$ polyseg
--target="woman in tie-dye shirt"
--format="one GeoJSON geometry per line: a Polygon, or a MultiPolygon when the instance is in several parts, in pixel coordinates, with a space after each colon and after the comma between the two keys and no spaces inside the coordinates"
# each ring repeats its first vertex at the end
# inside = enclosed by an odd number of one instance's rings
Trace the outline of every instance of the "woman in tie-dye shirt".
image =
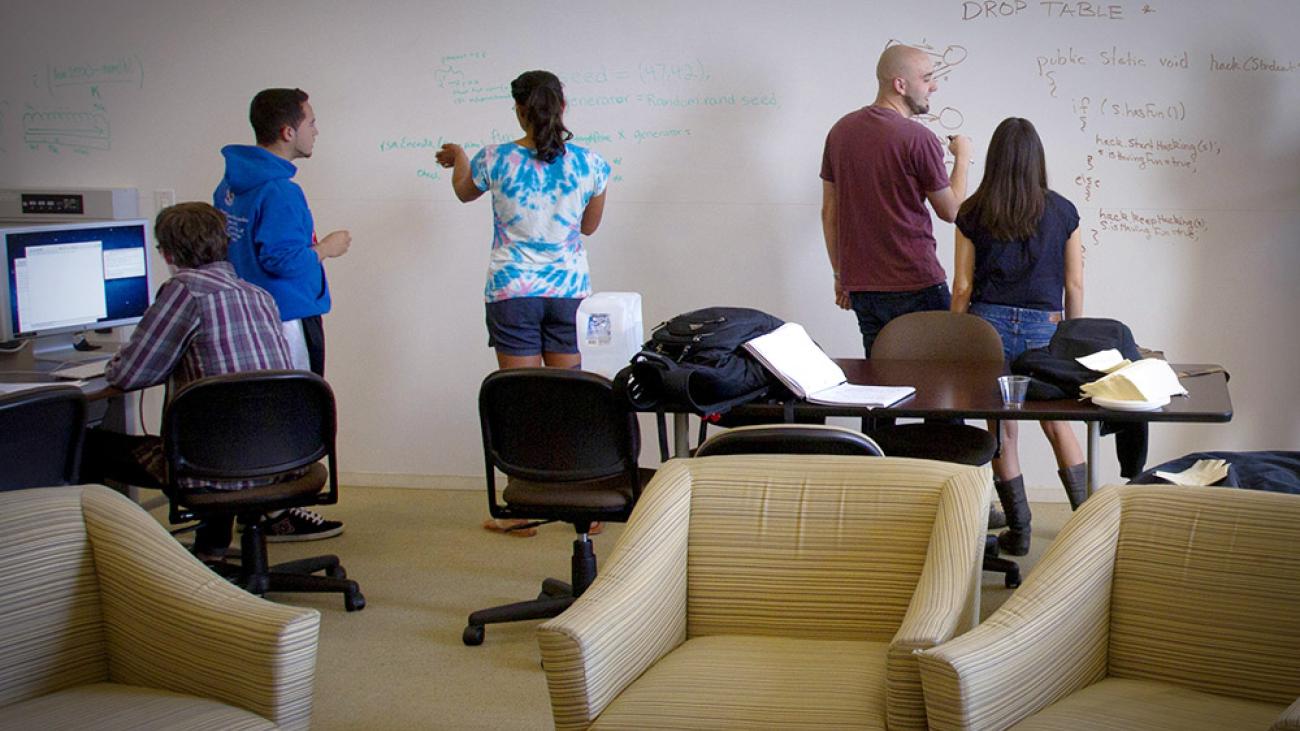
{"type": "MultiPolygon", "coordinates": [[[[459,145],[446,144],[435,154],[439,165],[453,169],[452,186],[461,202],[470,202],[491,190],[494,230],[485,293],[489,346],[494,348],[500,368],[549,366],[575,369],[580,366],[575,323],[578,304],[591,293],[587,256],[580,236],[593,234],[601,222],[610,167],[596,152],[566,142],[573,137],[563,124],[564,98],[559,78],[547,71],[528,71],[510,84],[517,119],[525,135],[515,142],[484,147],[471,161],[459,145]]],[[[487,519],[483,528],[518,536],[533,536],[537,530],[529,521],[487,519]]],[[[589,532],[599,532],[599,522],[589,532]]]]}
{"type": "Polygon", "coordinates": [[[435,155],[441,166],[453,168],[452,185],[458,199],[467,203],[491,191],[494,229],[485,295],[490,346],[495,348],[500,368],[540,366],[575,368],[580,365],[575,326],[577,304],[591,293],[587,256],[581,236],[594,233],[602,218],[610,165],[595,152],[566,142],[573,137],[563,124],[564,98],[559,78],[547,71],[528,71],[511,83],[517,119],[525,134],[514,142],[483,147],[471,161],[460,146],[447,143],[435,155]]]}

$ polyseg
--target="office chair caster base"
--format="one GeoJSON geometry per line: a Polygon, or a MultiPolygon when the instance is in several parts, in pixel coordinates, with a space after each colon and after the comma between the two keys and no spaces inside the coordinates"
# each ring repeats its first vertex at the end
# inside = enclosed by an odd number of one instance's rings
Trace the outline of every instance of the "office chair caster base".
{"type": "Polygon", "coordinates": [[[347,612],[352,612],[359,611],[365,608],[366,604],[366,600],[359,590],[345,592],[344,597],[345,608],[347,612]]]}
{"type": "Polygon", "coordinates": [[[467,646],[477,646],[482,644],[484,640],[485,630],[484,626],[468,625],[462,633],[462,642],[467,646]]]}
{"type": "Polygon", "coordinates": [[[548,578],[543,581],[541,592],[538,596],[538,599],[542,599],[553,598],[573,595],[573,590],[571,584],[567,582],[552,578],[548,578]]]}
{"type": "Polygon", "coordinates": [[[241,575],[238,583],[249,593],[260,597],[265,595],[270,587],[269,577],[264,574],[251,576],[241,575]]]}
{"type": "Polygon", "coordinates": [[[337,564],[326,569],[326,576],[335,579],[347,579],[347,573],[344,567],[337,564]]]}
{"type": "Polygon", "coordinates": [[[1001,557],[996,536],[988,535],[985,540],[985,547],[982,562],[982,570],[1000,573],[1004,574],[1004,584],[1007,589],[1017,589],[1021,584],[1021,574],[1019,565],[1014,561],[1001,557]]]}

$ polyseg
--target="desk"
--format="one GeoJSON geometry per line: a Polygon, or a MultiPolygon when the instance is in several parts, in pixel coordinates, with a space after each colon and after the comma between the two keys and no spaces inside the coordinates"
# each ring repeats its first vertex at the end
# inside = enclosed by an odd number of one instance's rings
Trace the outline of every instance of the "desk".
{"type": "MultiPolygon", "coordinates": [[[[126,393],[108,385],[104,376],[82,381],[81,389],[91,403],[88,412],[88,423],[127,433],[143,433],[136,414],[136,403],[140,397],[138,393],[126,393]]],[[[38,360],[33,356],[30,346],[16,353],[0,353],[0,382],[17,383],[46,383],[50,385],[63,384],[70,385],[75,382],[56,378],[50,373],[59,363],[38,360]]],[[[110,357],[115,350],[107,349],[101,352],[110,357]]]]}
{"type": "MultiPolygon", "coordinates": [[[[1027,402],[1021,410],[1003,407],[996,379],[1007,372],[1003,364],[991,363],[893,360],[836,359],[851,383],[914,386],[917,394],[893,406],[868,410],[858,407],[816,405],[801,401],[793,406],[798,413],[816,416],[877,416],[888,417],[1002,419],[1033,421],[1061,420],[1086,422],[1087,428],[1087,484],[1089,493],[1096,489],[1099,478],[1098,453],[1101,422],[1183,422],[1222,423],[1230,421],[1233,415],[1226,374],[1219,372],[1179,379],[1190,394],[1186,397],[1174,397],[1169,405],[1155,411],[1126,412],[1103,409],[1085,401],[1070,399],[1027,402]]],[[[735,408],[733,414],[759,417],[775,422],[783,422],[785,406],[781,403],[752,403],[735,408]]],[[[1177,372],[1195,372],[1214,367],[1206,364],[1171,364],[1177,372]]],[[[678,448],[682,446],[685,432],[683,428],[678,439],[678,448]]],[[[683,414],[674,427],[685,427],[683,414]]]]}
{"type": "MultiPolygon", "coordinates": [[[[87,425],[129,434],[141,434],[146,433],[139,418],[141,391],[124,392],[109,385],[103,376],[81,381],[81,389],[89,402],[87,412],[87,425]]],[[[29,346],[18,353],[0,353],[0,382],[58,384],[70,385],[76,382],[56,378],[49,373],[59,364],[35,359],[29,346]]],[[[114,486],[113,487],[144,507],[150,508],[154,505],[141,499],[141,488],[134,486],[114,486]]],[[[114,349],[104,349],[104,355],[112,355],[114,349]]]]}

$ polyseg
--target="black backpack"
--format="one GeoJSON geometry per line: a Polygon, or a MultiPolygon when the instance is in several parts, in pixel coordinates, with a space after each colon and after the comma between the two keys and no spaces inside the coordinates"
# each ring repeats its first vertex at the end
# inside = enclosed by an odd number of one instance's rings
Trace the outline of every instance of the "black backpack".
{"type": "Polygon", "coordinates": [[[655,327],[643,348],[615,378],[615,388],[637,410],[688,411],[700,414],[715,414],[763,395],[773,382],[767,370],[740,347],[743,343],[774,330],[784,324],[782,320],[759,310],[728,307],[712,307],[680,314],[655,327]]]}

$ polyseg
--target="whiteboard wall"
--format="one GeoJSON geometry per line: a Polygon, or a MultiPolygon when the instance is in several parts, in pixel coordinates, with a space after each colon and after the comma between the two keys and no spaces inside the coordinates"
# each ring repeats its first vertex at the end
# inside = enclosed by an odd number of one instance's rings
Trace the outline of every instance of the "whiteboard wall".
{"type": "MultiPolygon", "coordinates": [[[[153,213],[153,190],[174,189],[179,200],[208,200],[222,170],[221,145],[253,141],[245,116],[252,93],[269,86],[300,86],[310,93],[321,131],[314,157],[298,166],[320,233],[348,227],[355,242],[348,256],[327,263],[336,308],[327,317],[328,375],[340,402],[340,464],[354,481],[417,485],[429,475],[477,476],[482,470],[475,401],[478,382],[496,363],[486,344],[481,298],[492,224],[489,203],[459,204],[432,153],[444,140],[474,147],[517,138],[508,81],[527,68],[550,68],[566,82],[569,127],[614,166],[604,224],[588,242],[595,289],[641,291],[647,327],[679,311],[717,304],[755,306],[804,325],[832,356],[861,355],[854,317],[834,307],[819,223],[821,150],[826,131],[839,117],[875,98],[874,61],[889,43],[919,44],[933,53],[941,83],[925,123],[938,134],[965,133],[975,140],[974,186],[988,137],[1002,117],[1027,116],[1046,144],[1051,185],[1079,206],[1086,248],[1086,314],[1125,320],[1143,345],[1164,350],[1173,361],[1220,362],[1230,369],[1236,417],[1229,425],[1162,425],[1152,429],[1152,463],[1198,449],[1298,448],[1300,403],[1293,384],[1300,275],[1300,54],[1292,42],[1300,7],[1290,0],[1215,2],[864,1],[572,2],[245,2],[55,0],[7,7],[0,42],[0,186],[131,186],[140,189],[144,216],[153,213]]],[[[1025,429],[1023,452],[1030,484],[1055,484],[1050,453],[1036,429],[1025,429]]],[[[940,260],[951,273],[952,226],[936,221],[940,260]]],[[[1102,475],[1118,480],[1114,459],[1106,457],[1102,475]]]]}

